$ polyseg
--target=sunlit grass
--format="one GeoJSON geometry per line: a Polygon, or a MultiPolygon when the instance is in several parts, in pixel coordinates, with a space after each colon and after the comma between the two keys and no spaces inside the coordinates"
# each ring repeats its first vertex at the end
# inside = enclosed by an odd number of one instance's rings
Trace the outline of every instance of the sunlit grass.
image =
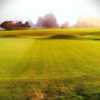
{"type": "Polygon", "coordinates": [[[86,76],[90,76],[90,77],[94,76],[98,77],[100,74],[100,65],[99,61],[100,55],[99,49],[100,51],[100,44],[98,41],[88,40],[68,40],[60,39],[62,40],[56,39],[44,39],[20,38],[3,38],[1,39],[0,40],[0,54],[1,52],[0,59],[0,79],[15,79],[13,80],[20,79],[58,79],[65,78],[63,79],[69,78],[86,76]]]}
{"type": "Polygon", "coordinates": [[[0,36],[18,36],[25,35],[29,36],[27,35],[32,36],[38,36],[53,35],[60,35],[58,34],[71,35],[69,34],[74,35],[82,35],[87,34],[91,33],[89,34],[95,33],[99,33],[100,32],[100,28],[59,28],[49,29],[45,29],[39,28],[41,29],[37,29],[33,28],[35,29],[20,30],[5,31],[0,31],[0,36]]]}
{"type": "MultiPolygon", "coordinates": [[[[96,35],[92,36],[90,35],[82,36],[82,38],[76,39],[57,39],[51,38],[47,36],[42,36],[44,37],[38,36],[23,36],[23,35],[19,37],[12,37],[5,38],[1,37],[0,40],[0,99],[3,100],[8,100],[8,99],[12,100],[23,99],[23,100],[32,99],[34,100],[34,95],[39,93],[44,94],[42,95],[47,95],[46,99],[51,98],[51,100],[56,100],[52,98],[56,98],[57,97],[61,98],[58,93],[63,93],[63,97],[62,95],[63,100],[66,100],[66,99],[63,98],[68,98],[67,100],[71,100],[76,98],[76,100],[80,97],[85,100],[84,98],[86,97],[91,98],[86,100],[90,100],[93,96],[95,99],[93,100],[97,100],[99,99],[95,97],[99,97],[100,89],[100,58],[100,42],[93,39],[99,39],[100,37],[96,35]]],[[[9,33],[12,32],[12,33],[15,31],[8,31],[9,33]]],[[[32,30],[26,30],[27,32],[32,30]]],[[[16,33],[18,33],[19,34],[17,30],[16,33]]]]}

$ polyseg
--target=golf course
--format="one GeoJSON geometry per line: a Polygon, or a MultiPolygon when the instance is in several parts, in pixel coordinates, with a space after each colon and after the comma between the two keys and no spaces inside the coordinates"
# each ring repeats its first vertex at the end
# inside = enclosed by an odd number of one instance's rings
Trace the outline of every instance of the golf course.
{"type": "MultiPolygon", "coordinates": [[[[99,42],[100,36],[98,35],[99,36],[92,35],[92,38],[60,38],[53,38],[48,37],[48,35],[45,37],[37,36],[37,37],[33,35],[30,36],[26,35],[26,33],[21,36],[17,37],[16,36],[10,37],[14,32],[15,31],[4,32],[6,31],[1,31],[0,34],[6,34],[6,36],[4,36],[0,35],[0,89],[0,100],[54,100],[100,100],[100,40],[99,42]],[[8,32],[11,35],[7,35],[8,32]]],[[[69,31],[70,35],[75,35],[74,31],[69,31]]],[[[88,33],[92,31],[86,31],[88,33]]],[[[77,32],[79,36],[79,34],[81,32],[77,32]]],[[[18,32],[20,31],[16,31],[16,33],[18,32]]],[[[95,31],[98,32],[100,31],[95,31]]]]}

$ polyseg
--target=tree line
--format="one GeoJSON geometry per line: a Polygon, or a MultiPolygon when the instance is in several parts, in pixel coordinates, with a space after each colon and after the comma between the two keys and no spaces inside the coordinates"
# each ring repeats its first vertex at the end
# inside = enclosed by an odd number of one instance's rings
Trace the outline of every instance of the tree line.
{"type": "Polygon", "coordinates": [[[46,14],[45,16],[39,17],[36,23],[37,24],[33,24],[32,22],[27,21],[23,23],[22,21],[15,21],[17,22],[13,21],[9,20],[10,21],[5,21],[0,24],[0,28],[6,30],[18,30],[23,29],[38,28],[61,28],[76,27],[100,27],[100,19],[94,18],[83,18],[82,20],[82,18],[77,21],[77,23],[72,26],[69,26],[69,23],[67,21],[60,25],[59,25],[55,16],[56,15],[50,14],[46,14]]]}

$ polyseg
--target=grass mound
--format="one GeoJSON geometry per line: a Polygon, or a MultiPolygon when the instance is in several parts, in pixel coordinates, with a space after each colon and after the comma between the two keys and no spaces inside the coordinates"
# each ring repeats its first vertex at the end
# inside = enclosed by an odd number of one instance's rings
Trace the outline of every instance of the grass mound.
{"type": "Polygon", "coordinates": [[[62,35],[53,35],[48,38],[49,39],[78,39],[80,38],[76,35],[66,35],[60,34],[62,35]]]}

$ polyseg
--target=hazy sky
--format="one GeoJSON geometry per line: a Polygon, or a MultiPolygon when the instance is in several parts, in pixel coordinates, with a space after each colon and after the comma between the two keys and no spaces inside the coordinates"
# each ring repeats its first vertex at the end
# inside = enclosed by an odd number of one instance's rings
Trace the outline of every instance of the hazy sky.
{"type": "Polygon", "coordinates": [[[0,21],[7,20],[11,20],[9,19],[13,20],[17,19],[18,20],[32,20],[34,22],[37,20],[38,16],[45,15],[43,14],[50,13],[54,13],[56,16],[60,24],[61,23],[65,21],[69,21],[71,23],[75,23],[76,20],[80,17],[85,16],[85,17],[89,16],[98,17],[100,16],[99,9],[99,2],[100,0],[0,0],[0,21]]]}

